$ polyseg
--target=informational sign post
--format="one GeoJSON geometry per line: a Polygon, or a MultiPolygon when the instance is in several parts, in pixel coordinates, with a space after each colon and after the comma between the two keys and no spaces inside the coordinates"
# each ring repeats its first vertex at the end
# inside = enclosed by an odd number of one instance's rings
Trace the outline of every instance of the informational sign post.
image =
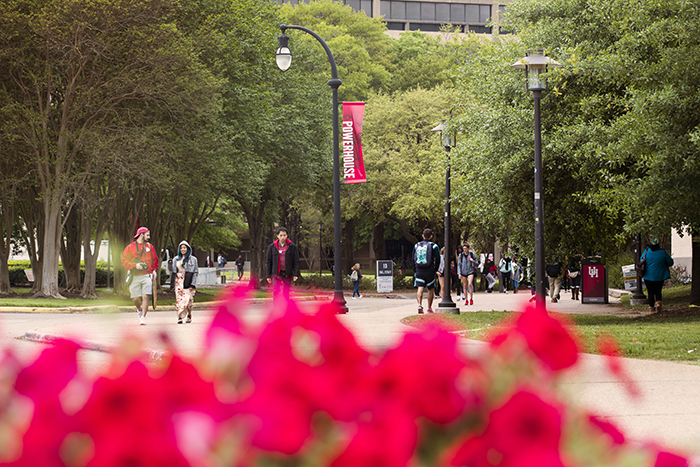
{"type": "Polygon", "coordinates": [[[605,266],[601,264],[582,262],[582,303],[608,303],[608,293],[607,280],[605,266]]]}
{"type": "Polygon", "coordinates": [[[637,282],[636,281],[637,277],[636,272],[636,268],[634,264],[630,265],[622,266],[622,270],[624,285],[624,290],[635,290],[637,286],[637,282]]]}
{"type": "Polygon", "coordinates": [[[377,260],[377,270],[376,274],[377,284],[377,292],[382,293],[393,292],[393,264],[394,264],[392,260],[377,260]]]}

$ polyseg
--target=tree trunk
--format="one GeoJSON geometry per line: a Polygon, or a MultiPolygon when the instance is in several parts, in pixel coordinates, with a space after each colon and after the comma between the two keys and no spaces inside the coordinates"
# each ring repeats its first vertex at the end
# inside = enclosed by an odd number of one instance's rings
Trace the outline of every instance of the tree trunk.
{"type": "Polygon", "coordinates": [[[2,232],[4,237],[4,241],[0,242],[0,295],[6,295],[12,293],[9,277],[8,259],[12,248],[12,233],[14,222],[16,218],[13,203],[3,196],[2,205],[0,205],[2,212],[0,219],[3,227],[2,232]]]}
{"type": "Polygon", "coordinates": [[[36,191],[31,187],[25,194],[25,199],[19,204],[21,215],[26,228],[21,230],[21,234],[27,247],[34,277],[34,281],[31,292],[35,294],[39,292],[42,286],[43,260],[44,219],[41,213],[41,203],[36,201],[37,197],[36,191]]]}
{"type": "Polygon", "coordinates": [[[386,260],[386,244],[384,236],[385,236],[385,221],[383,220],[375,225],[373,231],[372,247],[373,247],[376,259],[379,260],[386,260]]]}
{"type": "Polygon", "coordinates": [[[66,236],[65,244],[61,238],[61,257],[64,274],[66,290],[70,292],[77,292],[81,290],[80,266],[81,238],[81,216],[76,207],[74,207],[67,217],[65,225],[66,236]]]}
{"type": "Polygon", "coordinates": [[[351,274],[351,268],[355,264],[354,251],[355,219],[348,219],[345,223],[345,227],[342,232],[343,236],[343,240],[341,248],[341,253],[343,258],[342,265],[344,274],[351,274]]]}
{"type": "Polygon", "coordinates": [[[43,244],[43,252],[44,254],[42,272],[42,283],[40,291],[33,297],[38,298],[53,298],[62,299],[66,298],[59,294],[58,281],[60,238],[62,233],[63,227],[61,223],[61,215],[60,204],[54,196],[44,202],[45,212],[45,228],[43,244]]]}
{"type": "Polygon", "coordinates": [[[691,268],[692,278],[691,288],[690,303],[692,305],[700,306],[700,236],[696,235],[692,235],[692,264],[691,268]]]}

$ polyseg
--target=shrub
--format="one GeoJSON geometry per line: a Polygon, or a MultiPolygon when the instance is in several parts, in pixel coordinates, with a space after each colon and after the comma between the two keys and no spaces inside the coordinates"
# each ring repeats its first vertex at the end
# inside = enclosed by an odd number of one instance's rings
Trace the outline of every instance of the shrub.
{"type": "MultiPolygon", "coordinates": [[[[276,466],[280,465],[383,466],[592,466],[687,466],[689,461],[652,443],[629,442],[614,423],[570,402],[576,397],[560,387],[562,374],[578,363],[578,348],[568,323],[530,306],[492,336],[490,344],[466,355],[456,335],[433,325],[404,335],[402,341],[385,351],[362,347],[338,318],[334,304],[318,304],[308,313],[299,313],[296,304],[281,297],[273,303],[275,319],[262,326],[241,326],[250,292],[241,287],[230,289],[212,320],[201,355],[184,357],[176,353],[162,362],[162,371],[151,373],[139,358],[138,339],[115,347],[114,362],[109,371],[91,383],[76,362],[80,344],[58,339],[31,364],[12,358],[0,359],[2,405],[0,411],[3,429],[0,457],[24,465],[78,465],[208,466],[217,465],[276,466]]],[[[618,359],[615,343],[605,342],[609,376],[624,383],[630,394],[636,389],[618,359]]]]}

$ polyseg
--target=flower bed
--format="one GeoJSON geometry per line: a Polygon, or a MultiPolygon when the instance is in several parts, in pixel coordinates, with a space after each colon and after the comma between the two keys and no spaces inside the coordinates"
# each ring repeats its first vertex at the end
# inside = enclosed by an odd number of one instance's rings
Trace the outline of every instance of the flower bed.
{"type": "MultiPolygon", "coordinates": [[[[687,459],[654,446],[630,442],[621,431],[600,416],[568,402],[557,390],[559,375],[578,362],[578,345],[567,324],[532,306],[501,326],[491,337],[488,349],[470,357],[462,353],[456,336],[435,326],[405,335],[397,346],[377,355],[361,347],[338,319],[333,304],[319,305],[314,314],[301,313],[295,302],[278,296],[265,326],[249,327],[245,321],[247,288],[230,289],[207,331],[204,352],[193,361],[180,356],[171,345],[169,358],[154,370],[138,360],[139,343],[127,338],[114,356],[110,370],[94,382],[79,373],[76,358],[80,343],[61,341],[43,351],[38,360],[24,368],[8,349],[0,363],[0,461],[17,466],[67,467],[140,466],[389,466],[472,466],[476,467],[561,466],[686,466],[687,459]]],[[[614,341],[602,342],[612,373],[627,381],[614,341]]],[[[629,391],[634,395],[637,388],[630,382],[629,391]]]]}

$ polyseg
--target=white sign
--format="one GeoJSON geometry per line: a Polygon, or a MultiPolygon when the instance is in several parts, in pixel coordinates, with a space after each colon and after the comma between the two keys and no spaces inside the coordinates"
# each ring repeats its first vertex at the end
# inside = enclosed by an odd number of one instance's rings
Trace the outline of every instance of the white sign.
{"type": "Polygon", "coordinates": [[[636,269],[634,264],[630,265],[622,266],[622,270],[624,285],[624,290],[629,290],[636,289],[637,284],[636,281],[636,269]]]}
{"type": "Polygon", "coordinates": [[[378,260],[377,263],[377,271],[376,275],[377,283],[377,292],[384,293],[389,292],[393,292],[393,261],[389,260],[378,260]]]}

